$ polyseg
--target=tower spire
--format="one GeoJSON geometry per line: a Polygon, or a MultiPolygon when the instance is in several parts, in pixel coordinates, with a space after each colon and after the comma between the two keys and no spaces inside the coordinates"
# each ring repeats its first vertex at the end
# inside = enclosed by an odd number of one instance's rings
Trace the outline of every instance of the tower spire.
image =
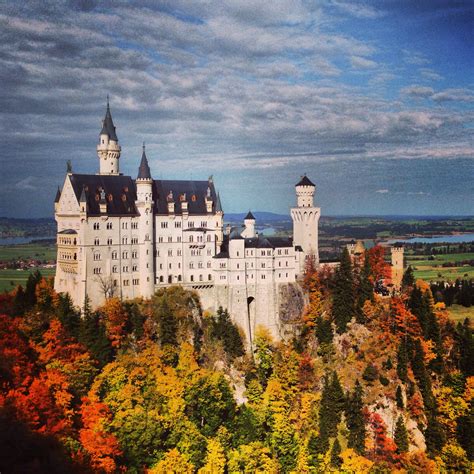
{"type": "Polygon", "coordinates": [[[110,109],[110,101],[108,93],[107,96],[107,103],[105,116],[102,122],[102,127],[99,138],[99,143],[97,146],[97,151],[100,162],[100,174],[115,175],[119,175],[119,161],[121,150],[118,140],[110,109]]]}
{"type": "Polygon", "coordinates": [[[147,158],[145,148],[145,142],[143,142],[142,149],[142,155],[140,165],[139,167],[137,179],[146,180],[150,180],[152,179],[150,169],[147,158]]]}

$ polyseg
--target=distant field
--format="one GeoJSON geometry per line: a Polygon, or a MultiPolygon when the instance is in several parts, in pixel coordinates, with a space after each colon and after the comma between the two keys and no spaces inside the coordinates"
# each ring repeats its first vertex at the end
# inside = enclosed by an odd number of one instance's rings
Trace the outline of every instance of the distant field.
{"type": "Polygon", "coordinates": [[[4,246],[0,246],[0,261],[6,261],[15,260],[21,258],[32,258],[40,260],[55,260],[56,256],[56,249],[55,245],[39,244],[24,244],[26,245],[4,246]]]}
{"type": "MultiPolygon", "coordinates": [[[[7,291],[14,289],[16,285],[20,284],[24,286],[30,274],[37,270],[33,268],[29,270],[0,270],[0,292],[7,291]]],[[[44,277],[51,277],[55,275],[55,269],[49,269],[39,268],[39,270],[44,277]]]]}
{"type": "Polygon", "coordinates": [[[467,318],[473,318],[474,320],[474,306],[472,306],[468,308],[458,305],[452,305],[452,306],[448,308],[448,309],[450,316],[453,320],[462,322],[467,318]]]}
{"type": "Polygon", "coordinates": [[[460,253],[458,254],[436,255],[432,261],[423,256],[414,256],[408,255],[406,259],[407,261],[407,265],[411,265],[415,271],[415,277],[428,281],[439,281],[443,280],[448,281],[452,281],[459,278],[460,279],[467,278],[469,279],[474,278],[474,266],[450,267],[442,267],[443,263],[450,262],[457,262],[465,260],[474,260],[474,253],[460,253]]]}

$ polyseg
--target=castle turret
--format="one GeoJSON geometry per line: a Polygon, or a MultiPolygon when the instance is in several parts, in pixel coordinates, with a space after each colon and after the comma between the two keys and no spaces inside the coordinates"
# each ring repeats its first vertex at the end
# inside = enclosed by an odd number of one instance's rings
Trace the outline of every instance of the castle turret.
{"type": "Polygon", "coordinates": [[[394,288],[398,290],[400,289],[403,276],[404,268],[404,249],[401,245],[397,246],[391,247],[391,277],[394,288]]]}
{"type": "Polygon", "coordinates": [[[109,101],[107,97],[107,107],[105,116],[99,138],[99,143],[97,146],[97,150],[100,166],[99,174],[104,175],[119,175],[119,163],[121,148],[118,143],[115,126],[114,126],[110,110],[109,101]]]}
{"type": "Polygon", "coordinates": [[[251,212],[250,210],[244,219],[244,224],[245,228],[241,235],[246,238],[253,238],[256,236],[255,227],[255,222],[256,222],[255,218],[251,212]]]}
{"type": "Polygon", "coordinates": [[[145,144],[143,148],[142,156],[136,181],[137,197],[136,206],[139,213],[139,230],[138,234],[139,250],[139,275],[136,276],[139,279],[140,295],[145,298],[149,298],[153,295],[154,289],[154,258],[153,235],[153,182],[145,150],[145,144]]]}
{"type": "Polygon", "coordinates": [[[309,255],[314,256],[317,265],[319,262],[318,239],[318,226],[320,215],[320,208],[314,207],[315,186],[305,174],[295,186],[297,199],[297,207],[291,209],[291,214],[293,222],[293,246],[301,248],[304,258],[300,260],[300,272],[304,267],[304,261],[309,255]]]}

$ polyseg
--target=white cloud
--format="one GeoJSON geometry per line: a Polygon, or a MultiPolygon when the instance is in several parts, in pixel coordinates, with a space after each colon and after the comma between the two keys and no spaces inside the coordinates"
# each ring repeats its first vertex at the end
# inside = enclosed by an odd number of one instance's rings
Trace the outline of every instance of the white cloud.
{"type": "Polygon", "coordinates": [[[387,189],[378,189],[380,190],[376,190],[375,192],[381,194],[388,194],[389,192],[389,190],[387,189]]]}
{"type": "Polygon", "coordinates": [[[377,66],[377,63],[374,61],[363,57],[357,56],[350,56],[351,66],[356,69],[371,69],[377,66]]]}

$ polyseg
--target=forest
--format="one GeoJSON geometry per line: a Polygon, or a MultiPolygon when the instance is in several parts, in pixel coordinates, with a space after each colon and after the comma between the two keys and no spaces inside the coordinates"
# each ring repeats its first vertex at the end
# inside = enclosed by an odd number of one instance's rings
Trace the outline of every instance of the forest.
{"type": "Polygon", "coordinates": [[[457,324],[451,320],[445,303],[434,298],[430,286],[406,271],[400,294],[384,297],[374,293],[375,283],[389,271],[381,250],[374,246],[360,261],[352,261],[346,249],[342,254],[339,269],[319,271],[309,258],[302,283],[308,301],[300,320],[294,325],[293,338],[275,342],[263,326],[256,329],[252,354],[246,347],[241,334],[224,307],[213,314],[202,310],[198,295],[179,286],[158,290],[150,300],[121,301],[113,297],[94,312],[86,299],[83,309],[75,308],[67,294],[56,294],[51,281],[37,272],[22,286],[0,296],[0,471],[11,473],[245,473],[410,473],[471,472],[474,455],[474,336],[470,320],[457,324]]]}

